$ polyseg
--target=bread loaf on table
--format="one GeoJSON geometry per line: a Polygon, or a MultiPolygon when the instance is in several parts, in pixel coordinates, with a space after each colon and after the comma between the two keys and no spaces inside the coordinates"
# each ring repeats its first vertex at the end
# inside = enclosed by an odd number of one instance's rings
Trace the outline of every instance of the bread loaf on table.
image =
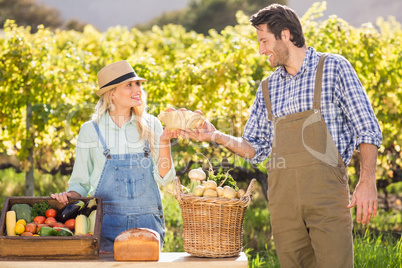
{"type": "Polygon", "coordinates": [[[114,257],[116,261],[159,261],[160,241],[160,235],[156,231],[146,228],[133,228],[120,233],[116,238],[114,244],[114,257]]]}

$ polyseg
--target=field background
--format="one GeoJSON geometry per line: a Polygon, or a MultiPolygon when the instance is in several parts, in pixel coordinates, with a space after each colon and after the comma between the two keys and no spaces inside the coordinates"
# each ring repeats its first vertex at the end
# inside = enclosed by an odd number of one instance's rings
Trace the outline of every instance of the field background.
{"type": "MultiPolygon", "coordinates": [[[[200,109],[222,132],[241,137],[259,82],[272,72],[263,56],[259,56],[255,32],[242,12],[237,13],[237,26],[230,26],[219,32],[212,30],[206,35],[186,30],[180,25],[155,26],[149,31],[114,27],[103,33],[88,25],[82,31],[51,31],[43,27],[33,34],[28,27],[20,27],[11,21],[6,22],[4,33],[0,38],[0,140],[0,207],[4,204],[5,197],[27,195],[44,196],[65,190],[74,160],[76,136],[82,123],[88,120],[96,101],[96,72],[105,65],[121,59],[127,59],[139,75],[148,78],[145,88],[148,94],[149,113],[156,115],[167,107],[185,107],[191,110],[200,109]]],[[[367,24],[357,28],[334,16],[326,20],[320,19],[325,7],[317,3],[302,17],[307,44],[320,51],[342,54],[352,63],[369,97],[383,132],[383,142],[379,152],[377,171],[377,185],[380,197],[380,211],[368,226],[355,225],[355,251],[356,267],[401,267],[401,200],[402,178],[401,164],[402,126],[402,28],[400,23],[391,18],[386,20],[379,18],[375,25],[367,24]]],[[[172,148],[177,174],[185,185],[190,183],[186,175],[189,168],[206,167],[205,156],[209,159],[217,171],[231,170],[240,187],[245,188],[254,176],[259,182],[252,204],[247,210],[244,222],[244,250],[249,255],[250,267],[279,267],[272,238],[266,196],[266,175],[263,165],[250,165],[225,149],[213,144],[176,140],[172,148]]],[[[173,184],[161,188],[166,217],[167,233],[164,251],[182,251],[181,230],[181,213],[177,202],[171,193],[173,184]]],[[[359,156],[356,152],[349,168],[351,193],[359,177],[359,156]]]]}

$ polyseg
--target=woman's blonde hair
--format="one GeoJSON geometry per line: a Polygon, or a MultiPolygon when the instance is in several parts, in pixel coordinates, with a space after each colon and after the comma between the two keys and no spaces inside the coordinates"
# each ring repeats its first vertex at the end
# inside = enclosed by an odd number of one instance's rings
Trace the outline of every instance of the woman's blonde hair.
{"type": "MultiPolygon", "coordinates": [[[[156,136],[152,128],[152,122],[150,116],[146,111],[147,106],[146,99],[146,94],[141,87],[141,106],[136,106],[131,108],[131,112],[135,118],[140,140],[144,140],[148,142],[150,148],[151,154],[156,155],[156,136]]],[[[112,102],[111,96],[115,89],[114,88],[102,94],[99,100],[92,115],[92,120],[98,123],[100,118],[108,111],[111,110],[114,104],[112,102]]]]}

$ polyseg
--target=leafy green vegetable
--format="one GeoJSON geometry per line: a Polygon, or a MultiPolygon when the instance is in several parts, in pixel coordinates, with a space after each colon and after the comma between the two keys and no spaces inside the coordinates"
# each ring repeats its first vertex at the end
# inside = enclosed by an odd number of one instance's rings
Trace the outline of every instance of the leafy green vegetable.
{"type": "Polygon", "coordinates": [[[35,218],[37,216],[46,216],[46,211],[51,208],[53,208],[46,202],[48,201],[44,201],[40,203],[35,203],[32,208],[31,214],[32,218],[35,218]]]}
{"type": "Polygon", "coordinates": [[[16,212],[16,219],[18,220],[23,219],[28,223],[32,222],[31,212],[32,208],[30,205],[26,204],[14,204],[10,209],[16,212]]]}
{"type": "Polygon", "coordinates": [[[222,181],[226,181],[220,186],[224,187],[225,186],[229,186],[232,188],[236,191],[238,191],[237,183],[229,173],[223,174],[224,173],[219,173],[216,175],[214,175],[211,171],[208,175],[208,179],[210,180],[214,180],[217,184],[219,187],[222,182],[222,181]],[[227,180],[226,178],[227,176],[227,180]]]}

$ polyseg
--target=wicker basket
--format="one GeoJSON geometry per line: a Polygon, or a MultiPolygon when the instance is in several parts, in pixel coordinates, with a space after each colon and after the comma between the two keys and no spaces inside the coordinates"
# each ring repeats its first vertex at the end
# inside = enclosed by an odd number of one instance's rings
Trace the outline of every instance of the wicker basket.
{"type": "Polygon", "coordinates": [[[239,199],[232,199],[204,197],[198,197],[191,194],[186,194],[182,192],[181,184],[179,179],[175,177],[175,196],[179,203],[181,208],[183,221],[183,230],[184,250],[191,255],[199,257],[211,257],[213,258],[238,256],[242,250],[243,232],[243,222],[245,210],[251,202],[256,180],[252,180],[244,196],[239,199]]]}

